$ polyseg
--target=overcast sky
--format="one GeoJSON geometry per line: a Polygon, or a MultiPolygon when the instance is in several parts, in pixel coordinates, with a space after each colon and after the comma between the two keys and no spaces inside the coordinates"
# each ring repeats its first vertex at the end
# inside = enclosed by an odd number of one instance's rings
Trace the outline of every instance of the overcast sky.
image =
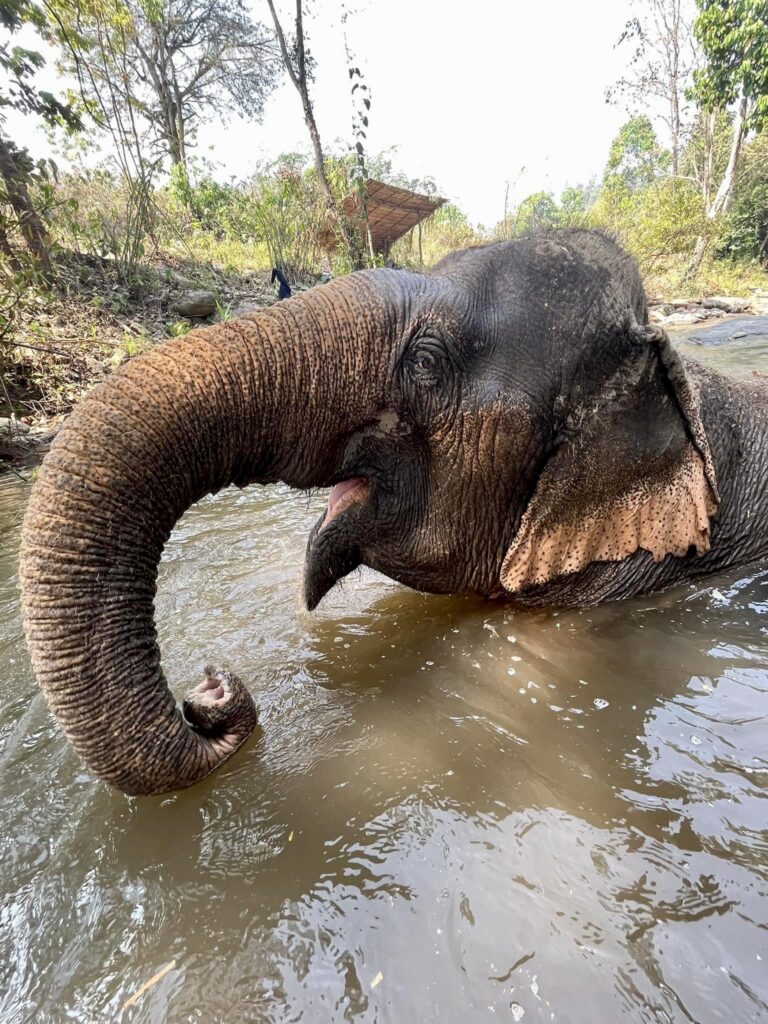
{"type": "MultiPolygon", "coordinates": [[[[410,177],[432,175],[444,196],[458,203],[474,223],[494,224],[503,214],[505,183],[509,181],[511,202],[541,188],[559,195],[564,185],[582,183],[602,171],[611,139],[627,115],[623,108],[605,104],[605,90],[625,71],[631,48],[614,46],[631,11],[628,0],[453,0],[358,0],[356,12],[347,22],[348,38],[372,95],[368,144],[371,153],[396,145],[395,165],[410,177]]],[[[271,97],[263,123],[215,125],[200,133],[198,151],[217,164],[219,177],[248,175],[258,161],[309,146],[298,96],[287,80],[271,97]]],[[[336,139],[351,140],[352,110],[338,0],[313,0],[306,28],[318,68],[313,96],[320,133],[329,148],[336,139]]],[[[9,125],[13,135],[41,156],[48,153],[43,135],[15,119],[9,125]]],[[[249,0],[252,11],[265,22],[269,16],[266,0],[249,0]]],[[[288,21],[292,4],[280,5],[288,21]]]]}

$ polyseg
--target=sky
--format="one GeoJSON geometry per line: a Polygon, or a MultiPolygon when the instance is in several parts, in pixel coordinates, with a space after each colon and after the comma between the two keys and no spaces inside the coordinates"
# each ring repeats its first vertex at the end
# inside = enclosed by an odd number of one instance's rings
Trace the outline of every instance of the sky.
{"type": "MultiPolygon", "coordinates": [[[[367,144],[371,154],[394,147],[394,166],[409,177],[434,177],[441,195],[458,204],[475,224],[493,225],[503,217],[506,183],[512,205],[534,191],[547,190],[558,196],[565,185],[583,183],[602,173],[610,142],[627,116],[625,108],[605,103],[605,90],[625,72],[632,51],[615,45],[632,10],[629,0],[353,0],[356,5],[346,24],[349,43],[372,94],[367,144]]],[[[220,179],[247,177],[257,164],[286,152],[310,149],[298,94],[286,79],[269,99],[263,123],[214,123],[200,133],[196,153],[212,161],[220,179]]],[[[311,0],[305,31],[318,68],[312,94],[319,129],[326,148],[352,139],[352,108],[339,0],[311,0]]],[[[44,134],[14,117],[7,124],[13,137],[39,156],[50,155],[44,134]]],[[[266,0],[245,0],[255,17],[266,22],[270,18],[266,0]]],[[[40,79],[49,87],[57,81],[50,66],[40,79]]],[[[289,25],[292,3],[277,5],[289,25]]]]}

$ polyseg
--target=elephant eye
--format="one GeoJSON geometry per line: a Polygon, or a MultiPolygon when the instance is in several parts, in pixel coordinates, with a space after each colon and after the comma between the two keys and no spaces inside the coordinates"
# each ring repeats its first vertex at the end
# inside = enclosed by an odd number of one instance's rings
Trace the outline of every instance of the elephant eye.
{"type": "Polygon", "coordinates": [[[421,351],[416,355],[414,362],[415,367],[422,372],[428,372],[436,369],[438,361],[436,356],[432,353],[427,351],[421,351]]]}
{"type": "Polygon", "coordinates": [[[407,363],[415,383],[434,385],[445,376],[450,362],[449,358],[441,342],[432,338],[422,338],[412,348],[407,357],[407,363]]]}

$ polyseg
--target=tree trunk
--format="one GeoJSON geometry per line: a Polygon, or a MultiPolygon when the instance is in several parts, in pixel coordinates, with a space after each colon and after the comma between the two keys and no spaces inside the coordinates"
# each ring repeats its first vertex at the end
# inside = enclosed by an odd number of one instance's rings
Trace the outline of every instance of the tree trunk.
{"type": "Polygon", "coordinates": [[[295,69],[286,42],[284,33],[276,12],[273,0],[267,0],[275,27],[284,65],[291,81],[298,92],[301,99],[305,122],[312,142],[316,172],[324,196],[327,209],[341,234],[349,259],[354,262],[355,248],[354,238],[347,222],[336,203],[325,171],[323,150],[308,90],[303,30],[302,0],[296,0],[296,31],[297,65],[295,69]]]}
{"type": "MultiPolygon", "coordinates": [[[[732,197],[738,163],[745,133],[747,109],[747,99],[744,95],[740,100],[733,126],[733,138],[728,163],[716,195],[708,207],[705,214],[708,225],[713,224],[722,213],[726,212],[732,197]]],[[[695,246],[693,256],[685,275],[686,280],[692,279],[698,273],[711,238],[711,233],[708,229],[704,234],[700,235],[695,246]]]]}
{"type": "Polygon", "coordinates": [[[707,217],[713,220],[720,214],[726,211],[730,203],[735,182],[737,168],[745,133],[747,109],[747,97],[742,97],[739,104],[733,127],[733,139],[728,162],[721,184],[708,212],[707,217]]]}
{"type": "Polygon", "coordinates": [[[679,83],[680,78],[679,59],[679,8],[675,8],[675,19],[672,26],[672,30],[667,32],[668,44],[671,52],[668,87],[670,102],[671,161],[671,174],[676,177],[679,172],[680,126],[680,106],[679,83]]]}
{"type": "Polygon", "coordinates": [[[5,228],[0,225],[0,251],[7,260],[11,268],[15,272],[21,271],[21,264],[19,259],[10,244],[5,228]]]}
{"type": "Polygon", "coordinates": [[[47,234],[44,225],[31,200],[24,178],[17,166],[13,145],[0,135],[0,173],[5,183],[7,199],[18,219],[19,227],[29,250],[35,258],[44,277],[50,282],[54,276],[47,245],[47,234]]]}

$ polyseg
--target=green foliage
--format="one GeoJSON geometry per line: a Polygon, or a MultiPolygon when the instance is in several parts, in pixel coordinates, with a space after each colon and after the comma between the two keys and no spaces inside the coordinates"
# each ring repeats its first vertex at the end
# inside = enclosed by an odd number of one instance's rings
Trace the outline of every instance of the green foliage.
{"type": "Polygon", "coordinates": [[[272,265],[280,268],[292,284],[313,279],[322,263],[323,252],[319,237],[327,227],[328,217],[326,203],[313,168],[302,171],[284,165],[278,166],[273,174],[261,177],[252,183],[250,190],[252,216],[259,233],[266,243],[272,265]]]}
{"type": "Polygon", "coordinates": [[[166,322],[165,326],[168,337],[172,338],[184,336],[191,329],[191,325],[189,321],[185,319],[180,319],[166,322]]]}
{"type": "Polygon", "coordinates": [[[191,213],[196,223],[204,230],[213,232],[217,238],[223,238],[237,229],[237,209],[239,205],[240,193],[233,187],[220,184],[209,176],[202,177],[195,186],[191,184],[187,170],[183,165],[178,164],[172,167],[167,191],[171,206],[181,210],[185,209],[191,213]]]}
{"type": "Polygon", "coordinates": [[[701,111],[695,121],[686,145],[681,155],[680,168],[680,175],[693,178],[702,194],[712,191],[716,182],[722,179],[728,160],[733,138],[733,117],[726,111],[721,110],[709,114],[701,111]]]}
{"type": "MultiPolygon", "coordinates": [[[[691,176],[675,177],[667,173],[668,155],[658,144],[652,125],[646,117],[631,118],[622,128],[611,146],[600,192],[584,221],[589,226],[605,228],[617,235],[625,246],[635,255],[643,269],[648,269],[658,261],[691,251],[699,234],[703,231],[705,219],[701,193],[691,176]]],[[[693,158],[683,153],[682,160],[690,164],[693,158]]]]}
{"type": "Polygon", "coordinates": [[[551,193],[540,191],[527,197],[509,214],[498,224],[494,232],[494,240],[508,240],[534,230],[544,229],[557,226],[559,217],[559,211],[556,203],[551,193]]]}
{"type": "MultiPolygon", "coordinates": [[[[35,75],[45,64],[45,59],[39,52],[18,46],[10,46],[10,42],[1,42],[0,47],[0,68],[5,74],[5,81],[0,89],[0,124],[3,119],[4,108],[15,109],[27,115],[38,117],[48,124],[63,124],[73,128],[81,128],[82,124],[79,117],[69,104],[61,101],[45,90],[39,89],[34,82],[35,75]]],[[[0,6],[0,23],[11,35],[25,25],[31,25],[40,33],[50,39],[51,35],[44,7],[33,0],[5,0],[0,6]]]]}
{"type": "Polygon", "coordinates": [[[217,295],[215,299],[215,306],[218,320],[222,322],[229,322],[232,318],[232,308],[231,303],[222,301],[222,299],[217,295]]]}
{"type": "Polygon", "coordinates": [[[114,262],[120,284],[135,293],[141,289],[143,276],[141,265],[147,251],[149,238],[154,228],[157,213],[153,192],[142,183],[113,167],[103,165],[95,169],[83,169],[62,179],[58,191],[61,198],[57,228],[59,238],[63,244],[77,252],[100,259],[108,259],[114,262]]]}
{"type": "Polygon", "coordinates": [[[619,179],[630,192],[647,186],[667,170],[669,166],[669,155],[660,145],[650,119],[644,115],[633,117],[623,125],[611,145],[604,175],[606,185],[616,184],[619,179]]]}
{"type": "Polygon", "coordinates": [[[740,173],[735,188],[735,193],[717,245],[717,254],[722,257],[755,260],[768,264],[768,129],[746,145],[740,173]]]}
{"type": "Polygon", "coordinates": [[[636,255],[642,267],[646,267],[659,258],[690,253],[697,238],[704,228],[704,211],[700,195],[692,182],[678,178],[666,177],[655,181],[634,196],[628,219],[618,228],[628,247],[636,255]]]}
{"type": "Polygon", "coordinates": [[[566,186],[561,194],[558,222],[562,227],[580,227],[586,225],[589,211],[594,204],[596,196],[596,188],[593,182],[586,186],[577,185],[573,186],[566,186]]]}
{"type": "Polygon", "coordinates": [[[717,110],[725,108],[743,96],[749,101],[748,126],[758,130],[768,122],[768,4],[763,0],[696,0],[700,11],[693,29],[706,59],[705,66],[694,73],[694,95],[704,110],[717,110]]]}

